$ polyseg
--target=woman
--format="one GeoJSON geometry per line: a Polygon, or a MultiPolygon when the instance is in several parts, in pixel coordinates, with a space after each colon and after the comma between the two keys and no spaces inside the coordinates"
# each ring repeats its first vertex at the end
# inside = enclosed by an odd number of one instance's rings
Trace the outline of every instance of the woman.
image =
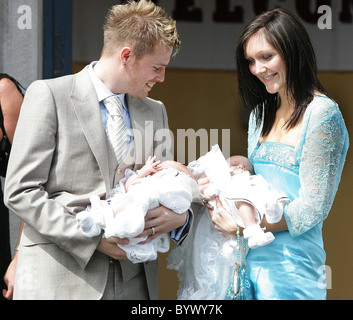
{"type": "MultiPolygon", "coordinates": [[[[2,142],[5,134],[10,143],[12,143],[15,130],[23,98],[22,92],[19,84],[15,79],[8,75],[0,72],[0,105],[5,132],[0,128],[0,141],[2,142]]],[[[9,212],[3,201],[3,194],[0,182],[0,265],[0,282],[1,286],[0,299],[6,298],[7,299],[11,299],[14,279],[14,272],[16,267],[17,257],[17,251],[15,251],[12,262],[11,261],[9,225],[9,212]]],[[[20,233],[23,226],[21,222],[20,233]]]]}
{"type": "MultiPolygon", "coordinates": [[[[247,258],[247,274],[254,287],[255,299],[326,299],[326,280],[322,270],[326,259],[322,236],[322,226],[330,211],[339,183],[349,143],[347,131],[342,116],[336,103],[326,96],[325,92],[318,79],[315,55],[308,34],[299,20],[290,12],[284,9],[276,9],[260,15],[250,22],[241,35],[238,43],[236,52],[240,91],[242,102],[251,112],[249,123],[248,156],[254,166],[255,174],[260,174],[268,181],[272,188],[285,193],[292,201],[284,207],[282,220],[276,224],[268,224],[264,218],[262,226],[275,233],[275,240],[271,244],[249,251],[247,258]]],[[[218,217],[215,221],[216,228],[230,232],[236,228],[218,217]]]]}

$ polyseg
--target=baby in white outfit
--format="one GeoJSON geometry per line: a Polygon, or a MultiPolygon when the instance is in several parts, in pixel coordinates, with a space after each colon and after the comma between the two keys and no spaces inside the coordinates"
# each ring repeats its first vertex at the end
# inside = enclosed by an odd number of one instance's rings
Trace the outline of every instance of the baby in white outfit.
{"type": "Polygon", "coordinates": [[[232,178],[228,191],[225,195],[224,201],[228,207],[228,211],[233,213],[235,220],[240,226],[245,228],[243,232],[244,237],[248,242],[248,246],[253,249],[269,244],[275,239],[271,232],[265,232],[259,225],[265,215],[268,223],[273,224],[279,222],[282,217],[284,204],[288,202],[289,198],[282,194],[270,189],[269,185],[265,179],[260,175],[253,175],[253,168],[250,162],[246,157],[240,156],[234,156],[228,159],[230,165],[232,178]]]}
{"type": "MultiPolygon", "coordinates": [[[[242,156],[235,156],[231,157],[226,161],[217,144],[204,156],[189,164],[188,168],[192,171],[197,179],[199,179],[200,174],[204,174],[210,179],[210,183],[208,187],[204,192],[207,196],[219,195],[223,205],[232,215],[238,225],[244,228],[243,235],[248,241],[248,246],[253,249],[269,244],[275,239],[271,232],[266,232],[259,226],[265,214],[267,221],[272,224],[280,221],[282,217],[284,204],[289,201],[288,197],[270,189],[269,185],[265,179],[260,175],[253,175],[253,166],[247,158],[242,156]]],[[[215,203],[211,204],[215,209],[215,203]]]]}
{"type": "MultiPolygon", "coordinates": [[[[244,237],[225,237],[216,229],[206,206],[199,206],[195,205],[192,226],[189,235],[181,245],[174,247],[168,257],[167,268],[177,270],[180,286],[178,293],[178,299],[187,300],[222,300],[226,298],[230,282],[232,278],[234,283],[238,283],[234,278],[240,277],[239,271],[246,258],[248,246],[254,248],[268,244],[275,238],[272,233],[263,231],[259,224],[265,214],[268,221],[273,223],[281,219],[283,212],[282,202],[283,198],[271,189],[263,177],[259,175],[251,176],[252,167],[247,158],[240,156],[234,156],[226,160],[218,145],[214,145],[207,154],[192,162],[188,166],[197,180],[204,174],[209,178],[210,182],[203,191],[205,196],[218,195],[222,204],[239,226],[244,227],[244,237]]],[[[213,216],[217,214],[216,200],[211,200],[210,205],[215,209],[213,216]]]]}
{"type": "Polygon", "coordinates": [[[127,254],[128,259],[134,263],[139,263],[157,259],[157,252],[167,252],[170,246],[169,235],[163,234],[146,244],[138,244],[147,238],[136,237],[143,232],[145,225],[144,217],[148,211],[162,205],[180,214],[186,212],[194,200],[201,197],[197,183],[191,172],[183,165],[174,161],[166,161],[162,163],[154,158],[149,157],[144,167],[135,173],[129,169],[125,171],[125,176],[112,191],[107,200],[102,200],[97,196],[91,197],[91,205],[84,211],[77,214],[76,218],[84,234],[88,237],[99,236],[104,229],[104,237],[129,238],[129,245],[119,245],[127,254]]]}

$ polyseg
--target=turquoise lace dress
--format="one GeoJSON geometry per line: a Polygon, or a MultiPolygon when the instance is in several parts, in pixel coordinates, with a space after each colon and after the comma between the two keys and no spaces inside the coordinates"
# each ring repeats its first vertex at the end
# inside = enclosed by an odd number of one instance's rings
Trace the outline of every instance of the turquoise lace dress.
{"type": "Polygon", "coordinates": [[[308,107],[304,116],[299,143],[294,147],[279,143],[266,142],[259,144],[261,129],[256,129],[253,115],[251,115],[249,125],[248,157],[254,166],[256,174],[261,174],[268,181],[272,188],[285,193],[292,201],[284,208],[284,214],[289,231],[275,233],[275,241],[268,245],[249,251],[247,258],[247,273],[254,287],[256,299],[264,300],[273,299],[289,300],[304,299],[312,299],[319,300],[326,299],[326,280],[325,267],[326,255],[324,249],[322,234],[322,226],[330,211],[340,181],[349,143],[348,134],[345,124],[337,104],[325,96],[317,96],[308,107]]]}

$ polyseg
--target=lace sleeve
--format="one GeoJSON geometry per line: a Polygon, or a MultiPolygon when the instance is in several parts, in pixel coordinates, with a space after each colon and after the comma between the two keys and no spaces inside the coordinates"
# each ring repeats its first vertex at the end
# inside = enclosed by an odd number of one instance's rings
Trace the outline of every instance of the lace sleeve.
{"type": "Polygon", "coordinates": [[[299,176],[301,186],[299,192],[299,197],[285,207],[284,212],[289,231],[292,237],[297,237],[309,230],[326,219],[333,203],[339,184],[348,148],[348,134],[341,114],[336,104],[326,102],[315,107],[315,110],[307,111],[309,119],[305,122],[304,135],[302,140],[299,176]]]}

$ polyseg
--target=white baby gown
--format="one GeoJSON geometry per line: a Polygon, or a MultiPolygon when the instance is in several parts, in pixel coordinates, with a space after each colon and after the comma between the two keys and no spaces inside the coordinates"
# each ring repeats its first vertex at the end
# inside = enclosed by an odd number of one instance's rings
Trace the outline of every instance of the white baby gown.
{"type": "MultiPolygon", "coordinates": [[[[174,248],[167,257],[167,267],[178,271],[180,286],[178,292],[178,300],[225,300],[227,293],[228,287],[235,270],[235,264],[238,256],[241,264],[248,250],[241,236],[238,244],[236,238],[226,238],[216,230],[208,212],[207,207],[194,205],[194,220],[192,229],[189,235],[182,245],[174,248]]],[[[218,194],[223,205],[239,225],[244,226],[237,209],[233,202],[237,200],[246,201],[255,206],[258,214],[257,220],[260,222],[267,209],[277,211],[277,202],[273,205],[269,204],[265,196],[261,197],[257,191],[254,197],[253,187],[259,182],[257,187],[263,192],[267,185],[264,179],[252,180],[247,173],[231,176],[229,166],[219,148],[216,144],[206,155],[191,163],[188,167],[197,179],[204,171],[210,179],[210,186],[204,193],[208,195],[218,194]]],[[[210,204],[216,209],[215,203],[210,204]]]]}
{"type": "Polygon", "coordinates": [[[128,259],[134,263],[140,263],[157,259],[157,252],[167,252],[170,247],[170,243],[169,234],[162,234],[151,242],[143,245],[137,243],[146,240],[146,238],[135,238],[144,231],[145,222],[144,218],[148,210],[155,208],[162,205],[180,214],[185,212],[189,209],[192,202],[201,197],[198,186],[196,181],[186,174],[174,168],[166,168],[151,176],[141,179],[140,183],[130,186],[129,190],[126,194],[122,183],[134,172],[127,170],[125,179],[113,190],[107,201],[101,200],[97,197],[91,198],[91,207],[77,214],[76,218],[82,230],[86,236],[91,237],[98,236],[104,229],[104,238],[116,237],[129,239],[129,245],[119,245],[127,254],[128,259]]]}

